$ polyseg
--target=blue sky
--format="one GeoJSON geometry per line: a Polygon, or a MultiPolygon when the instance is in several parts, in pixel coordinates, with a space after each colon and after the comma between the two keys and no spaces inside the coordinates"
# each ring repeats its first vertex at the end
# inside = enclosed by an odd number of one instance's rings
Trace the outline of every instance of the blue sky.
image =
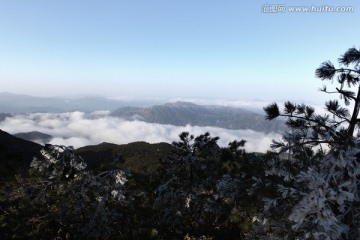
{"type": "MultiPolygon", "coordinates": [[[[184,98],[247,99],[278,100],[287,99],[314,102],[329,98],[316,90],[324,84],[314,77],[314,71],[324,61],[329,60],[334,61],[350,47],[360,48],[360,33],[357,29],[360,17],[360,4],[356,1],[287,1],[285,6],[354,6],[354,13],[307,13],[303,12],[263,13],[262,8],[268,1],[214,0],[78,0],[31,0],[0,0],[0,92],[5,91],[40,96],[73,96],[89,94],[116,97],[149,98],[184,98]]],[[[271,1],[272,4],[282,4],[286,1],[271,1]]]]}

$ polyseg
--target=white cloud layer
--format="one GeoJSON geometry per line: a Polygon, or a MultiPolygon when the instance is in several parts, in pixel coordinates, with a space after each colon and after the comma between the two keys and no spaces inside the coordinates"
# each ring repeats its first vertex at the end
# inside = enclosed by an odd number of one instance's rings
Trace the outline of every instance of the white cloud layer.
{"type": "Polygon", "coordinates": [[[0,123],[0,129],[13,134],[23,132],[37,131],[54,136],[50,143],[53,144],[59,144],[77,147],[98,144],[102,142],[106,142],[118,144],[124,144],[137,141],[145,141],[151,143],[179,141],[179,133],[186,131],[196,136],[208,132],[213,136],[220,136],[219,146],[226,146],[230,141],[244,139],[247,141],[246,146],[246,151],[257,152],[264,152],[268,150],[272,139],[279,139],[281,135],[273,133],[267,134],[250,130],[230,130],[216,127],[182,126],[178,126],[148,123],[140,121],[127,121],[117,118],[109,116],[109,112],[100,111],[87,114],[80,112],[56,113],[46,113],[20,114],[6,119],[0,123]]]}

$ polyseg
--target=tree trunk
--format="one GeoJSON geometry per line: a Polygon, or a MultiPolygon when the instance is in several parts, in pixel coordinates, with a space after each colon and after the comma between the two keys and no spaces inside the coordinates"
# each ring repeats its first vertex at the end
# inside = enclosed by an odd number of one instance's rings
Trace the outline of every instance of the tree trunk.
{"type": "Polygon", "coordinates": [[[353,136],[354,134],[355,127],[357,122],[357,118],[359,113],[360,105],[360,86],[359,86],[357,95],[353,111],[350,122],[348,129],[349,136],[353,136]]]}

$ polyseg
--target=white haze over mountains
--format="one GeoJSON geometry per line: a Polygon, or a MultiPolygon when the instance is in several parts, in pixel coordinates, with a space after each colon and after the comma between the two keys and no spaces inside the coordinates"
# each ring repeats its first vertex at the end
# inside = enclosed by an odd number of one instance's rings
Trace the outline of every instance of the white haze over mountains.
{"type": "Polygon", "coordinates": [[[231,130],[213,127],[183,126],[176,126],[142,122],[143,121],[127,121],[114,117],[110,117],[108,111],[99,111],[88,114],[80,112],[18,114],[7,118],[0,123],[0,129],[13,134],[23,132],[37,131],[51,135],[54,137],[50,142],[52,144],[59,144],[73,146],[76,148],[88,145],[93,145],[105,142],[120,144],[124,144],[137,141],[145,141],[151,143],[179,141],[178,135],[182,132],[185,131],[197,136],[208,131],[211,135],[220,137],[219,145],[226,146],[230,141],[244,139],[247,141],[245,150],[252,152],[264,152],[268,150],[272,140],[281,138],[280,134],[273,133],[267,134],[250,130],[231,130]]]}

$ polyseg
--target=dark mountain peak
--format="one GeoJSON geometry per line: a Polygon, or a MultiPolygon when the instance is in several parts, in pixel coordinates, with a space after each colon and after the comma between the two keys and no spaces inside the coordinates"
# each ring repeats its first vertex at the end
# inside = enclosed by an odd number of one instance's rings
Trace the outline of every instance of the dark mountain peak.
{"type": "Polygon", "coordinates": [[[0,146],[21,146],[26,147],[28,146],[33,147],[37,147],[41,148],[42,146],[39,144],[33,143],[29,141],[16,137],[0,129],[0,146]]]}
{"type": "Polygon", "coordinates": [[[0,130],[0,179],[14,178],[15,174],[22,173],[28,170],[30,166],[30,163],[35,156],[40,156],[40,151],[43,147],[39,144],[24,140],[16,137],[4,131],[0,130]]]}
{"type": "Polygon", "coordinates": [[[37,142],[38,141],[42,143],[46,143],[50,141],[52,138],[52,136],[41,132],[35,131],[30,132],[18,133],[14,134],[15,138],[16,137],[29,141],[37,142]]]}

